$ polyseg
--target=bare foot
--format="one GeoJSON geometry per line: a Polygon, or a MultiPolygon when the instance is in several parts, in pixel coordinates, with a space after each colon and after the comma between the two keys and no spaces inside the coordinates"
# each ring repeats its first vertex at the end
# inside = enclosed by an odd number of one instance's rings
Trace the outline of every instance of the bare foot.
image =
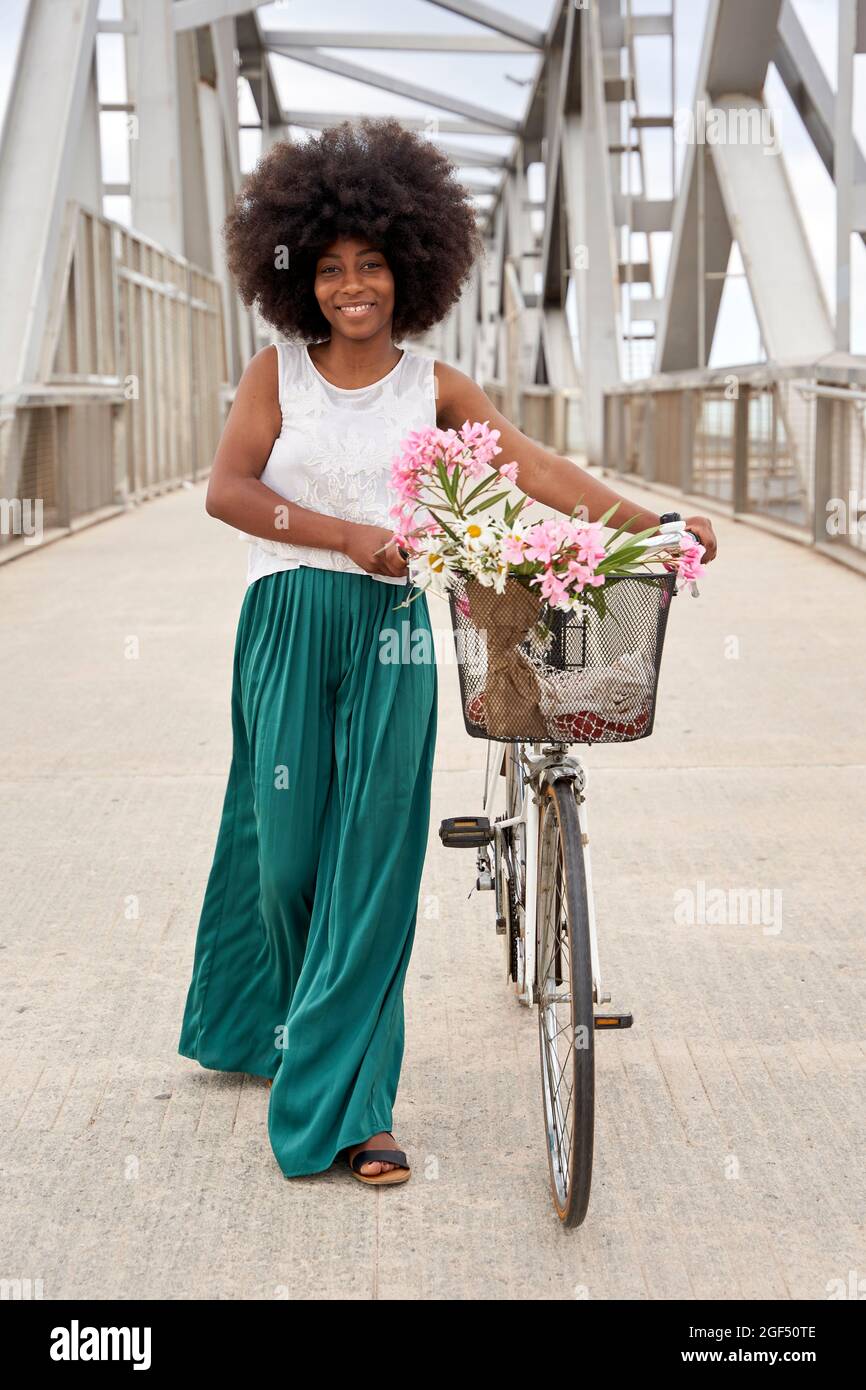
{"type": "MultiPolygon", "coordinates": [[[[391,1149],[397,1147],[393,1134],[389,1132],[378,1132],[369,1139],[349,1148],[349,1160],[350,1164],[357,1153],[364,1149],[391,1149]]],[[[388,1161],[373,1160],[362,1163],[359,1171],[364,1176],[375,1176],[380,1173],[402,1167],[400,1164],[388,1161]]]]}

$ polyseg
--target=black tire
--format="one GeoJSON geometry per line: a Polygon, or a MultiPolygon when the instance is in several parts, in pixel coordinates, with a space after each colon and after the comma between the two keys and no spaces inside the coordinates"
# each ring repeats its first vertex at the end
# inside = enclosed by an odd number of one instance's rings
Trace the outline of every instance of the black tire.
{"type": "Polygon", "coordinates": [[[571,781],[563,778],[545,787],[540,809],[539,840],[539,876],[536,915],[536,981],[542,1078],[542,1095],[552,1197],[557,1214],[564,1227],[578,1227],[585,1218],[590,1196],[594,1139],[594,1011],[586,880],[577,805],[571,781]]]}

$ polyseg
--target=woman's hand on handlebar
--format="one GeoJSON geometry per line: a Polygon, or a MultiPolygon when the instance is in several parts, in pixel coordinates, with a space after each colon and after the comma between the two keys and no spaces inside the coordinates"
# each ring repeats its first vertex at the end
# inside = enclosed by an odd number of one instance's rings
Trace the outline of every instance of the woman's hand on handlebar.
{"type": "Polygon", "coordinates": [[[405,577],[408,572],[407,561],[400,553],[392,531],[378,526],[351,523],[344,553],[367,573],[400,577],[405,577]]]}
{"type": "Polygon", "coordinates": [[[716,557],[717,549],[717,541],[713,527],[709,518],[699,515],[686,518],[684,524],[687,531],[692,533],[705,548],[705,553],[701,558],[703,563],[709,563],[716,557]]]}

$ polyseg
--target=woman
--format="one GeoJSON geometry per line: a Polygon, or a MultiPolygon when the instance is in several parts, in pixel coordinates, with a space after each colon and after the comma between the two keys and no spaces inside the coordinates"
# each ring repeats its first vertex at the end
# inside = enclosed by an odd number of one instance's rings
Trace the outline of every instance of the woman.
{"type": "MultiPolygon", "coordinates": [[[[397,650],[417,654],[416,630],[428,654],[434,650],[425,595],[402,610],[408,567],[389,524],[391,459],[412,429],[485,420],[500,431],[501,461],[517,460],[522,491],[567,514],[583,501],[592,520],[617,501],[634,531],[659,524],[659,517],[628,501],[566,459],[535,445],[503,417],[469,376],[396,344],[439,323],[457,300],[481,248],[471,204],[444,154],[391,119],[345,123],[302,145],[278,144],[268,151],[246,183],[226,226],[227,258],[245,305],[255,304],[284,340],[257,353],[243,374],[215,456],[206,510],[250,539],[248,581],[237,629],[232,688],[233,753],[214,858],[204,898],[178,1051],[207,1067],[273,1078],[267,1123],[273,1151],[287,1178],[324,1171],[342,1154],[359,1180],[378,1185],[407,1181],[411,1170],[390,1129],[404,1046],[403,988],[415,932],[418,893],[427,838],[437,715],[436,662],[379,660],[387,635],[398,633],[397,650]]],[[[716,539],[706,517],[687,520],[713,557],[716,539]]]]}

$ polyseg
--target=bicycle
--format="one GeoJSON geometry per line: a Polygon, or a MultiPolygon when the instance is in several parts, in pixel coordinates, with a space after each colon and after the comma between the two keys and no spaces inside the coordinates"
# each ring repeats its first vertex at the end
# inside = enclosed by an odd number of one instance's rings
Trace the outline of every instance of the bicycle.
{"type": "MultiPolygon", "coordinates": [[[[507,978],[520,1004],[538,1009],[544,1119],[553,1206],[564,1228],[578,1227],[584,1221],[589,1203],[593,1162],[595,1095],[594,1032],[632,1027],[633,1014],[603,1008],[612,1001],[602,984],[592,887],[585,768],[569,750],[576,743],[628,741],[650,735],[654,719],[655,694],[670,598],[676,593],[674,573],[662,575],[609,577],[619,584],[654,584],[659,604],[655,622],[645,623],[654,677],[646,693],[646,717],[642,723],[572,717],[571,726],[553,723],[553,732],[574,737],[488,737],[482,815],[446,818],[439,829],[444,846],[477,848],[477,888],[495,892],[496,930],[504,939],[507,978]],[[491,822],[499,783],[504,782],[504,812],[491,822]]],[[[592,667],[585,620],[559,619],[554,654],[545,658],[561,674],[576,669],[578,682],[592,667]],[[577,629],[580,661],[568,664],[568,640],[577,629]]],[[[459,666],[465,723],[471,735],[484,736],[474,688],[465,661],[459,666]]],[[[645,543],[648,551],[689,536],[680,523],[666,523],[663,537],[649,537],[645,543]]],[[[461,611],[452,598],[452,617],[458,634],[461,611]]]]}

